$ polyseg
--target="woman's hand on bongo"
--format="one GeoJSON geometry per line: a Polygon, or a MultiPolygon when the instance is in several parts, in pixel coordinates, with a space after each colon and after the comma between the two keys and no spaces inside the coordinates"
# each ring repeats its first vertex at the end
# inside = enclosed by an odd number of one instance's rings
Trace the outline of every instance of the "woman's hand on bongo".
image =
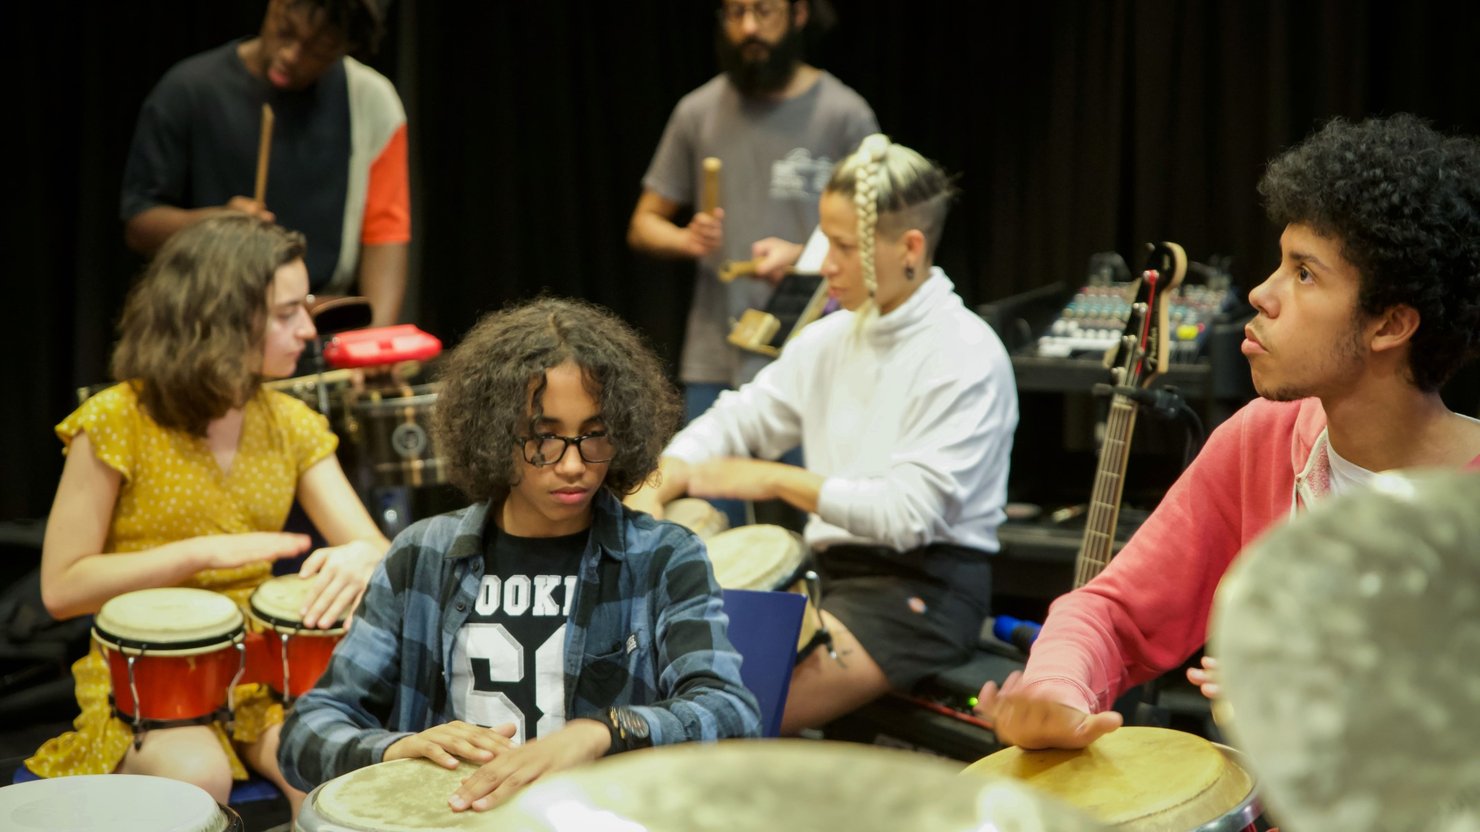
{"type": "Polygon", "coordinates": [[[990,680],[983,686],[975,709],[978,715],[992,723],[999,741],[1027,749],[1080,749],[1122,725],[1122,717],[1113,711],[1097,714],[1091,714],[1052,700],[1037,697],[1023,689],[1021,673],[1014,671],[1004,682],[1000,689],[990,680]]]}
{"type": "Polygon", "coordinates": [[[588,719],[574,719],[549,736],[541,737],[501,754],[464,780],[461,786],[448,800],[455,812],[470,809],[481,811],[491,808],[546,774],[569,768],[598,759],[611,747],[611,730],[599,721],[588,719]]]}
{"type": "Polygon", "coordinates": [[[384,553],[365,541],[353,541],[344,545],[319,549],[305,560],[299,573],[302,578],[316,577],[316,584],[301,615],[305,627],[330,628],[350,614],[358,603],[384,553]]]}
{"type": "Polygon", "coordinates": [[[308,535],[288,532],[250,532],[246,533],[211,535],[193,538],[181,543],[197,550],[201,554],[198,569],[232,569],[260,561],[273,561],[302,554],[312,546],[312,540],[308,535]]]}
{"type": "Polygon", "coordinates": [[[1201,693],[1210,700],[1217,699],[1220,695],[1221,690],[1217,680],[1217,660],[1204,655],[1201,660],[1201,668],[1188,668],[1186,674],[1189,681],[1198,687],[1201,693]]]}
{"type": "Polygon", "coordinates": [[[488,728],[459,721],[455,721],[435,726],[412,736],[405,737],[390,745],[384,754],[383,761],[407,758],[425,758],[447,769],[457,769],[460,760],[481,764],[494,759],[498,755],[515,747],[511,739],[517,729],[513,723],[506,723],[492,728],[488,728]]]}

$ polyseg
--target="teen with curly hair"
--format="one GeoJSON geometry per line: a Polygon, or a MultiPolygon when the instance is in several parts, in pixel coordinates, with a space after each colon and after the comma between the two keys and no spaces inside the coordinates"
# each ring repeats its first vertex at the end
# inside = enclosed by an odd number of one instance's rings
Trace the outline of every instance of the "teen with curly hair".
{"type": "Polygon", "coordinates": [[[619,500],[653,473],[660,451],[677,426],[681,407],[656,358],[632,330],[606,311],[575,301],[542,299],[488,316],[469,333],[443,366],[434,437],[452,478],[477,503],[463,510],[421,521],[399,535],[368,590],[363,614],[340,645],[318,687],[299,700],[285,730],[280,760],[288,779],[304,789],[354,769],[388,760],[421,756],[453,769],[461,759],[482,765],[448,800],[453,810],[488,808],[542,775],[628,748],[759,734],[757,701],[739,681],[740,658],[729,642],[720,594],[700,541],[688,530],[627,509],[619,500]]]}
{"type": "MultiPolygon", "coordinates": [[[[1152,515],[1098,578],[1055,602],[1023,674],[983,688],[980,711],[995,719],[999,738],[1026,747],[1080,748],[1121,724],[1109,704],[1127,688],[1177,667],[1203,645],[1214,590],[1240,550],[1271,525],[1329,494],[1359,487],[1377,472],[1417,466],[1480,466],[1480,421],[1448,411],[1437,390],[1476,351],[1480,330],[1480,143],[1470,137],[1445,137],[1410,115],[1354,123],[1336,120],[1273,161],[1259,186],[1272,221],[1283,226],[1280,265],[1248,296],[1257,313],[1243,343],[1259,398],[1221,425],[1152,515]]],[[[1218,695],[1213,662],[1187,674],[1210,697],[1218,695]]]]}
{"type": "MultiPolygon", "coordinates": [[[[328,628],[352,610],[388,546],[335,460],[337,440],[324,419],[295,398],[262,388],[262,379],[290,376],[307,340],[313,337],[303,237],[256,218],[234,213],[208,219],[171,236],[126,300],[112,370],[121,383],[94,395],[55,428],[68,453],[46,531],[41,568],[42,599],[58,619],[94,613],[110,598],[138,589],[184,586],[221,592],[245,608],[250,592],[272,575],[272,561],[306,553],[310,537],[282,531],[295,495],[331,546],[310,554],[299,572],[316,580],[303,624],[328,628]]],[[[230,734],[218,723],[151,729],[134,745],[132,730],[113,713],[108,667],[97,646],[73,666],[80,712],[73,731],[47,742],[25,765],[42,777],[118,772],[172,777],[199,785],[225,804],[233,779],[247,779],[247,765],[280,785],[295,808],[304,795],[289,787],[278,770],[275,754],[284,711],[260,684],[238,687],[230,734]]]]}

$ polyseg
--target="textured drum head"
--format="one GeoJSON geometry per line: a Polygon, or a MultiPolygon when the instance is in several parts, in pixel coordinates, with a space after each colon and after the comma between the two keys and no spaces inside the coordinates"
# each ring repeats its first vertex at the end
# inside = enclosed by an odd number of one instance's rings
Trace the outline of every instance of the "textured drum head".
{"type": "MultiPolygon", "coordinates": [[[[250,608],[260,619],[275,630],[293,632],[301,630],[302,617],[300,613],[315,582],[313,578],[302,578],[295,574],[275,577],[266,581],[253,592],[250,599],[250,608]]],[[[343,632],[343,618],[332,629],[310,629],[309,632],[330,635],[343,632]]]]}
{"type": "Polygon", "coordinates": [[[76,776],[37,780],[0,788],[0,828],[13,832],[170,832],[221,832],[229,827],[227,819],[212,797],[199,787],[178,780],[138,775],[111,774],[76,776]]]}
{"type": "Polygon", "coordinates": [[[1331,498],[1258,541],[1238,559],[1218,589],[1211,624],[1211,653],[1220,660],[1220,684],[1231,712],[1231,724],[1224,726],[1247,752],[1275,821],[1301,832],[1480,829],[1480,541],[1480,473],[1430,472],[1402,477],[1384,474],[1368,489],[1331,498]]]}
{"type": "Polygon", "coordinates": [[[424,759],[409,759],[377,764],[335,778],[317,789],[310,805],[305,805],[300,824],[306,832],[318,832],[335,824],[354,830],[373,832],[432,832],[440,830],[466,830],[489,829],[488,813],[469,812],[453,813],[447,799],[477,767],[465,765],[456,770],[445,769],[424,759]]]}
{"type": "Polygon", "coordinates": [[[729,527],[727,517],[707,501],[695,498],[681,498],[664,505],[665,519],[689,529],[706,542],[729,527]]]}
{"type": "Polygon", "coordinates": [[[1123,727],[1100,738],[1084,749],[1026,751],[1017,747],[1001,750],[969,766],[970,773],[1013,778],[1078,807],[1100,821],[1122,830],[1190,830],[1216,819],[1240,805],[1253,791],[1252,779],[1222,748],[1198,736],[1173,730],[1147,727],[1123,727]]]}
{"type": "Polygon", "coordinates": [[[190,588],[156,588],[136,591],[117,596],[104,604],[95,617],[95,628],[99,642],[127,650],[135,642],[170,650],[169,645],[198,644],[212,640],[229,641],[243,626],[243,617],[237,605],[227,596],[206,590],[190,588]]]}
{"type": "Polygon", "coordinates": [[[802,537],[789,530],[775,525],[751,525],[734,528],[714,536],[706,544],[717,582],[724,588],[770,590],[777,589],[795,574],[805,560],[807,549],[802,537]]]}
{"type": "Polygon", "coordinates": [[[762,740],[680,745],[625,753],[541,781],[515,796],[508,805],[489,811],[490,829],[529,830],[607,830],[625,832],[771,832],[778,830],[829,830],[839,832],[1010,830],[1014,832],[1094,832],[1103,828],[1061,802],[1009,781],[989,781],[960,774],[959,766],[921,754],[855,744],[813,740],[762,740]]]}

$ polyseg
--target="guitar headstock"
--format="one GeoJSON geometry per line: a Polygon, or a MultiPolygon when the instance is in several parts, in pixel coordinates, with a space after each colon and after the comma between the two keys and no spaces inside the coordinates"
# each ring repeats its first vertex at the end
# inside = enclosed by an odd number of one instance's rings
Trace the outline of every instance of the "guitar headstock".
{"type": "Polygon", "coordinates": [[[1168,318],[1169,294],[1181,284],[1187,269],[1187,260],[1184,249],[1176,243],[1162,242],[1148,245],[1149,253],[1146,265],[1136,282],[1136,291],[1126,326],[1118,343],[1107,352],[1106,364],[1116,376],[1114,383],[1119,386],[1146,387],[1167,369],[1170,337],[1168,318]]]}

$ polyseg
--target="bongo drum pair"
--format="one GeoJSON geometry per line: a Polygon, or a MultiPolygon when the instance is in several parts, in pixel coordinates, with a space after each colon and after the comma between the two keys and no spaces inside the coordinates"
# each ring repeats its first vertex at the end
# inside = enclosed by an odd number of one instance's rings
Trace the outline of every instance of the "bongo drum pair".
{"type": "Polygon", "coordinates": [[[1185,732],[1149,727],[1122,727],[1096,740],[1084,749],[1027,751],[1013,746],[988,756],[965,769],[971,774],[1013,778],[1074,806],[1115,829],[1136,832],[1252,832],[1256,820],[1262,812],[1247,765],[1237,751],[1185,732]]]}
{"type": "Polygon", "coordinates": [[[797,644],[799,661],[817,647],[830,644],[830,637],[823,626],[817,605],[817,574],[812,570],[810,552],[802,537],[789,529],[772,525],[750,525],[723,531],[706,542],[717,583],[724,588],[797,592],[808,597],[797,644]]]}
{"type": "Polygon", "coordinates": [[[269,579],[252,594],[251,617],[266,632],[247,635],[244,616],[229,596],[194,588],[155,588],[126,593],[106,602],[96,616],[92,634],[109,664],[114,710],[119,717],[132,724],[136,734],[154,728],[176,727],[229,719],[236,685],[263,681],[289,702],[311,688],[326,668],[333,648],[344,633],[343,621],[326,630],[304,628],[299,613],[313,582],[292,575],[269,579]]]}
{"type": "Polygon", "coordinates": [[[117,830],[147,830],[151,832],[244,832],[241,817],[230,808],[218,805],[206,791],[190,783],[161,777],[121,774],[57,777],[26,782],[0,788],[0,826],[11,832],[113,832],[117,830]]]}

